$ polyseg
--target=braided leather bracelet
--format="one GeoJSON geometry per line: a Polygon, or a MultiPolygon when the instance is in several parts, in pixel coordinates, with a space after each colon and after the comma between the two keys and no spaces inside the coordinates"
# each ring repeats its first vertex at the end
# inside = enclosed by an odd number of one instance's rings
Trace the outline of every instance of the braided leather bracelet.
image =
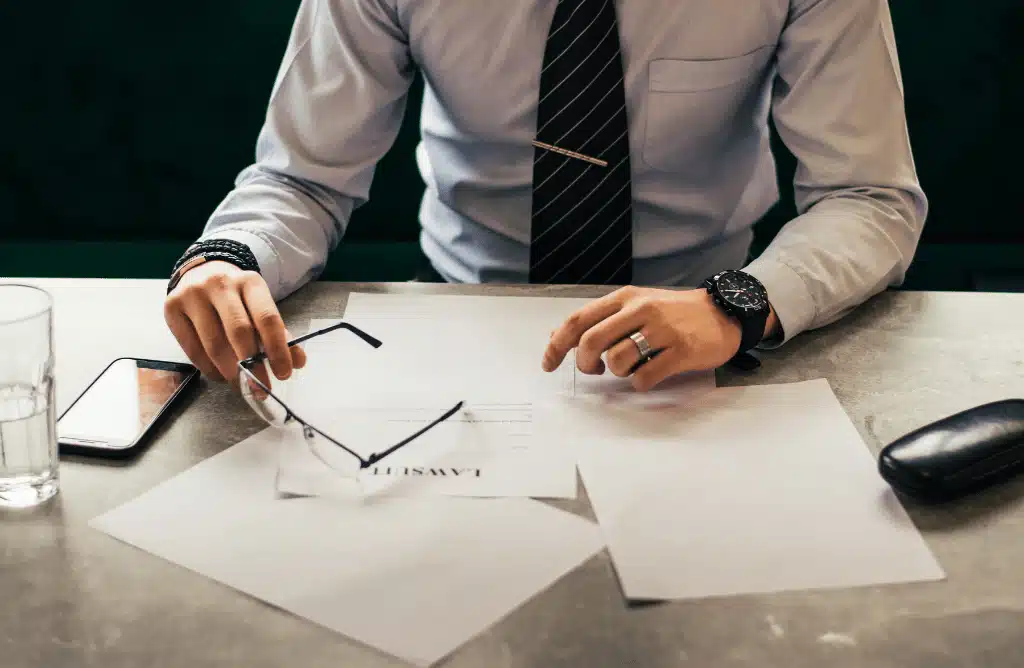
{"type": "Polygon", "coordinates": [[[168,294],[175,288],[183,275],[189,270],[203,263],[216,260],[228,262],[246,271],[260,272],[259,264],[249,247],[242,243],[226,239],[212,239],[197,242],[191,245],[173,267],[171,277],[167,289],[168,294]]]}

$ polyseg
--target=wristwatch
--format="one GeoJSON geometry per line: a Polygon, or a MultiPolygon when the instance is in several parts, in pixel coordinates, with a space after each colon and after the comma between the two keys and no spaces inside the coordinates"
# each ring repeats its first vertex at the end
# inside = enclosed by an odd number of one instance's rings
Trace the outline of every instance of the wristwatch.
{"type": "Polygon", "coordinates": [[[764,337],[764,331],[770,312],[770,306],[765,288],[758,280],[749,274],[738,270],[724,270],[705,280],[703,286],[712,297],[716,305],[728,315],[738,321],[741,327],[741,342],[736,356],[739,356],[754,348],[764,337]]]}

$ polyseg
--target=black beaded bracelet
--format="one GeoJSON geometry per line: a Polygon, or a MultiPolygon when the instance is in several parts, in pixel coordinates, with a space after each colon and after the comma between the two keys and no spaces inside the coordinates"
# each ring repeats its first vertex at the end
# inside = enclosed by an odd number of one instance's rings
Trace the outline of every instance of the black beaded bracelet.
{"type": "Polygon", "coordinates": [[[226,239],[211,239],[193,243],[175,264],[172,270],[172,274],[167,289],[168,294],[175,288],[186,271],[204,262],[217,260],[228,262],[246,271],[260,272],[260,267],[256,258],[249,247],[242,243],[226,239]]]}

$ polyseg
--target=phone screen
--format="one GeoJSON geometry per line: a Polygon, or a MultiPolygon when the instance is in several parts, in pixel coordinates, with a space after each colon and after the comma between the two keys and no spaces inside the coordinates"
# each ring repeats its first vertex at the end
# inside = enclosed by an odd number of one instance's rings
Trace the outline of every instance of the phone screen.
{"type": "Polygon", "coordinates": [[[122,448],[132,445],[160,413],[164,407],[195,371],[187,365],[131,359],[118,359],[110,365],[58,421],[58,440],[80,441],[85,444],[122,448]]]}

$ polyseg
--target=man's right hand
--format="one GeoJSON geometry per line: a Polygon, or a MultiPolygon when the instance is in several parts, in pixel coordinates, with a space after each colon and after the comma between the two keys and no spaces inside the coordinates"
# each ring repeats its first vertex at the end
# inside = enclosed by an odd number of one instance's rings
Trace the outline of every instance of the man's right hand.
{"type": "MultiPolygon", "coordinates": [[[[210,261],[187,271],[165,300],[165,320],[187,356],[204,375],[213,380],[227,381],[237,389],[238,383],[237,363],[263,350],[266,354],[270,369],[279,380],[288,379],[294,369],[303,368],[307,358],[300,346],[288,348],[289,335],[266,282],[258,273],[244,270],[224,261],[210,261]]],[[[270,383],[262,366],[257,372],[263,382],[270,383]]]]}

